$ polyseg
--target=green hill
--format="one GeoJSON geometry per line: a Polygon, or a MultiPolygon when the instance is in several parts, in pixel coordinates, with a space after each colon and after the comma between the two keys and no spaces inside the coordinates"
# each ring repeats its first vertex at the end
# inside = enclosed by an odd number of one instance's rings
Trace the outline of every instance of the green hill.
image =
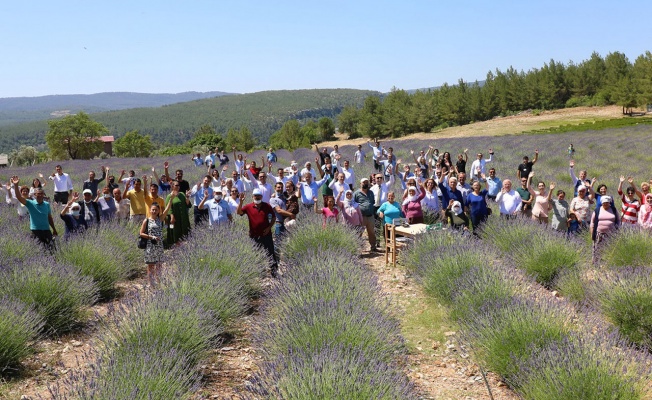
{"type": "MultiPolygon", "coordinates": [[[[218,132],[224,133],[230,128],[240,128],[246,125],[258,140],[263,143],[289,119],[297,119],[301,121],[314,120],[325,116],[333,118],[347,105],[362,106],[365,98],[370,95],[381,96],[379,92],[349,89],[314,89],[304,90],[269,91],[239,95],[233,95],[174,104],[156,108],[142,108],[108,112],[95,113],[91,117],[109,128],[110,134],[119,137],[132,130],[137,130],[144,134],[150,134],[156,143],[182,143],[189,139],[200,126],[207,124],[212,126],[218,132]]],[[[46,120],[0,127],[0,152],[6,152],[23,144],[37,146],[45,142],[44,137],[48,128],[46,120]]]]}

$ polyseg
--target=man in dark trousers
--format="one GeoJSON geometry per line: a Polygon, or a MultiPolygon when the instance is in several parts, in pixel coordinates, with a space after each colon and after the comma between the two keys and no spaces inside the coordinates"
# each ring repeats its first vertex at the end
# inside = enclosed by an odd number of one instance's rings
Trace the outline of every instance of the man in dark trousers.
{"type": "Polygon", "coordinates": [[[245,192],[240,194],[240,203],[238,204],[237,215],[247,215],[249,222],[249,235],[255,242],[261,244],[265,249],[268,255],[273,261],[271,268],[271,274],[273,278],[278,278],[278,269],[277,258],[274,249],[272,230],[276,221],[276,217],[273,209],[270,204],[262,201],[262,192],[258,189],[254,189],[252,193],[253,197],[253,202],[243,206],[246,196],[245,192]]]}

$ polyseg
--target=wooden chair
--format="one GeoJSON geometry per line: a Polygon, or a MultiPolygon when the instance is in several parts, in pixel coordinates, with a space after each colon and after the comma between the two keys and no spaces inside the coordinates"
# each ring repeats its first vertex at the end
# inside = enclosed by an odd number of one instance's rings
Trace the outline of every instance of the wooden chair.
{"type": "Polygon", "coordinates": [[[403,218],[392,219],[392,224],[384,224],[385,250],[385,259],[386,265],[390,263],[391,259],[392,266],[396,267],[397,257],[397,253],[407,244],[397,241],[396,232],[395,230],[397,226],[401,226],[403,223],[407,223],[407,219],[403,218]]]}

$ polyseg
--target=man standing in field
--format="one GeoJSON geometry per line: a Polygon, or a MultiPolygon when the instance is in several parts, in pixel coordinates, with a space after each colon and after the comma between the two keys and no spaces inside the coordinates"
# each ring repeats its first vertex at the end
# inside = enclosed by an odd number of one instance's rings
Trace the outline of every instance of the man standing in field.
{"type": "Polygon", "coordinates": [[[366,159],[366,154],[362,149],[362,145],[358,145],[357,147],[357,151],[355,152],[354,157],[356,164],[363,164],[366,159]]]}
{"type": "Polygon", "coordinates": [[[91,192],[93,197],[96,197],[97,195],[99,183],[103,181],[106,177],[106,169],[103,165],[101,168],[102,173],[102,177],[100,179],[96,179],[95,171],[89,171],[89,178],[83,182],[83,190],[89,189],[91,192]]]}
{"type": "Polygon", "coordinates": [[[277,258],[275,253],[272,233],[272,229],[276,221],[276,217],[273,209],[269,204],[262,201],[262,192],[257,188],[252,191],[253,198],[253,202],[243,206],[246,195],[245,193],[240,193],[240,202],[237,209],[237,215],[247,215],[249,223],[249,234],[250,238],[263,247],[266,251],[268,256],[272,259],[271,274],[274,278],[278,277],[278,269],[277,258]]]}
{"type": "Polygon", "coordinates": [[[520,179],[524,178],[527,179],[531,171],[532,173],[533,165],[538,161],[539,152],[537,148],[535,151],[535,157],[530,163],[528,155],[523,157],[523,162],[518,166],[517,173],[517,178],[520,179]]]}
{"type": "Polygon", "coordinates": [[[28,209],[30,217],[30,229],[34,238],[36,238],[48,248],[51,249],[53,237],[58,235],[52,216],[50,204],[44,200],[44,193],[42,188],[36,188],[34,192],[35,200],[25,199],[22,195],[18,186],[20,181],[18,176],[13,176],[11,180],[17,200],[28,209]]]}
{"type": "Polygon", "coordinates": [[[54,182],[54,202],[60,204],[67,204],[69,196],[72,192],[73,188],[72,181],[67,173],[63,173],[61,165],[57,165],[55,168],[55,172],[48,178],[54,182]]]}
{"type": "Polygon", "coordinates": [[[370,183],[368,178],[362,178],[360,182],[360,189],[356,190],[353,195],[354,201],[359,204],[359,209],[362,215],[362,224],[365,228],[367,233],[370,246],[370,251],[373,252],[377,251],[375,228],[375,198],[374,194],[370,189],[370,183]]]}

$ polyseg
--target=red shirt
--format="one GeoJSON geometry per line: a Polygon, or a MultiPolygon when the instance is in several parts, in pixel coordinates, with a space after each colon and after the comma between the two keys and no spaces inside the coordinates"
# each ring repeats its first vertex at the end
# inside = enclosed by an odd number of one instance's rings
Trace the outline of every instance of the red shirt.
{"type": "MultiPolygon", "coordinates": [[[[249,233],[250,237],[259,237],[266,236],[263,231],[271,225],[270,221],[274,221],[274,211],[269,203],[262,202],[257,209],[254,203],[245,204],[242,208],[242,212],[247,215],[249,222],[249,233]]],[[[271,235],[271,231],[267,234],[271,235]]]]}

